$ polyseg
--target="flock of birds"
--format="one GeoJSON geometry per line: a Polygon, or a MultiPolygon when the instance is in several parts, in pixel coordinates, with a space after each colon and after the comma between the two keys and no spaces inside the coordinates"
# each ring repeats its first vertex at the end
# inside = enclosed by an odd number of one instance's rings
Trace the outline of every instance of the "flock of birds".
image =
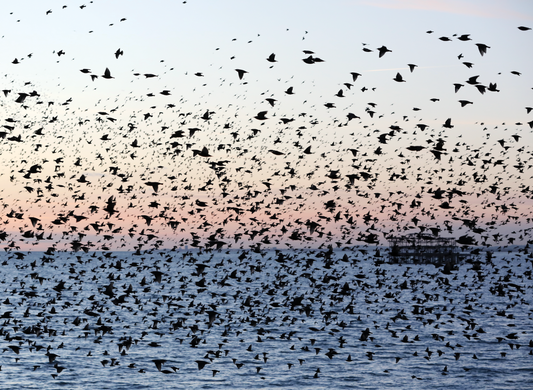
{"type": "MultiPolygon", "coordinates": [[[[111,108],[100,100],[94,113],[75,108],[76,100],[48,101],[29,80],[21,87],[3,88],[4,123],[0,132],[4,181],[10,185],[4,188],[1,239],[9,249],[27,248],[97,250],[150,247],[201,247],[214,248],[309,247],[332,244],[341,247],[363,244],[385,244],[387,236],[408,232],[459,235],[461,244],[495,245],[524,244],[530,241],[532,222],[527,200],[531,198],[531,151],[528,142],[533,120],[516,122],[513,135],[494,127],[499,139],[493,139],[484,122],[472,125],[481,127],[485,142],[469,144],[451,117],[429,121],[410,114],[385,113],[376,101],[367,103],[363,112],[353,113],[364,92],[373,90],[372,100],[378,97],[376,87],[362,86],[360,96],[354,91],[366,76],[359,72],[345,71],[351,82],[341,82],[342,88],[330,96],[338,101],[353,100],[337,115],[338,102],[328,101],[321,107],[291,100],[304,86],[291,85],[283,91],[263,90],[260,102],[251,96],[254,70],[235,68],[233,80],[221,79],[219,87],[240,89],[228,106],[212,109],[195,102],[195,111],[184,112],[180,107],[189,103],[185,96],[161,106],[149,104],[157,93],[140,91],[142,95],[111,108]]],[[[482,94],[500,92],[497,82],[482,82],[483,76],[476,75],[448,87],[455,89],[460,106],[465,108],[474,102],[460,96],[467,88],[475,88],[482,94]]],[[[119,78],[109,65],[102,74],[85,67],[75,71],[99,89],[119,78]]],[[[171,80],[173,68],[161,74],[133,71],[133,80],[171,80]]],[[[305,48],[301,66],[318,69],[327,61],[305,48]]],[[[365,43],[362,51],[380,60],[396,52],[383,45],[374,50],[365,43]]],[[[439,37],[440,41],[474,42],[469,33],[439,37]]],[[[284,62],[273,52],[263,58],[273,72],[284,62]]],[[[484,61],[492,48],[483,42],[472,44],[484,61]]],[[[157,95],[164,99],[173,99],[175,90],[167,86],[157,95]]],[[[126,61],[128,53],[119,48],[110,57],[117,61],[126,61]]],[[[13,60],[14,75],[19,64],[35,59],[32,55],[13,60]]],[[[416,77],[418,65],[410,62],[406,69],[416,77]]],[[[393,81],[411,83],[398,71],[393,81]]],[[[190,72],[193,78],[207,78],[205,72],[190,72]]],[[[440,97],[431,97],[426,105],[440,104],[440,97]]],[[[60,59],[69,52],[62,49],[53,51],[60,59]]],[[[529,34],[529,27],[519,26],[521,33],[529,34]]],[[[524,119],[532,111],[531,107],[524,108],[524,119]]],[[[470,70],[474,63],[462,62],[470,70]]],[[[412,109],[417,116],[421,107],[412,109]]]]}
{"type": "MultiPolygon", "coordinates": [[[[482,122],[467,125],[448,116],[432,119],[419,117],[448,98],[432,95],[406,113],[389,112],[379,85],[366,84],[370,74],[349,67],[330,85],[331,95],[312,94],[322,67],[332,60],[303,47],[298,63],[314,81],[270,77],[267,88],[258,93],[257,69],[234,66],[241,57],[230,54],[231,73],[226,65],[211,72],[225,75],[216,81],[208,71],[185,69],[186,78],[200,81],[187,97],[171,86],[174,69],[161,60],[156,72],[134,70],[127,75],[112,63],[100,71],[88,66],[71,69],[69,76],[87,82],[81,94],[64,99],[34,82],[17,80],[17,69],[37,60],[33,53],[9,60],[11,81],[2,81],[0,148],[2,171],[0,243],[4,251],[0,284],[5,286],[0,307],[0,334],[4,340],[1,375],[27,361],[37,375],[44,371],[56,379],[81,371],[90,379],[94,369],[114,370],[121,379],[133,373],[178,375],[196,369],[222,379],[246,371],[243,380],[269,379],[272,372],[289,376],[301,369],[304,380],[339,375],[360,361],[380,361],[387,375],[402,363],[415,372],[410,379],[425,379],[413,368],[425,361],[442,375],[475,369],[475,362],[516,356],[533,347],[512,321],[521,315],[530,318],[531,255],[533,219],[529,205],[533,197],[530,105],[515,122],[490,129],[482,122]],[[454,237],[464,247],[526,245],[513,259],[521,271],[487,261],[453,273],[421,267],[401,267],[402,276],[363,247],[386,244],[388,237],[412,232],[454,237]],[[83,105],[83,95],[113,88],[122,78],[140,88],[97,102],[92,110],[83,105]],[[477,127],[484,140],[478,143],[460,129],[477,127]],[[491,344],[485,355],[467,350],[482,341],[491,344]],[[492,327],[493,318],[500,318],[506,325],[492,327]],[[394,357],[380,351],[402,351],[394,357]],[[216,94],[236,90],[218,100],[216,94]]],[[[453,91],[461,111],[479,104],[471,98],[473,90],[481,101],[489,94],[505,93],[505,86],[479,73],[450,84],[443,97],[453,91]]],[[[437,37],[429,30],[423,35],[443,45],[457,40],[480,61],[490,61],[491,45],[477,42],[468,33],[437,37]]],[[[412,84],[423,72],[424,64],[401,63],[386,80],[393,85],[412,84]]],[[[363,43],[361,55],[384,61],[400,49],[363,43]]],[[[278,54],[267,52],[261,59],[266,71],[295,68],[278,54]]],[[[129,51],[119,48],[107,55],[116,64],[128,61],[129,51]]],[[[455,57],[466,70],[475,69],[474,60],[458,52],[455,57]]],[[[69,49],[56,49],[52,54],[59,67],[64,65],[69,49]]],[[[530,27],[519,26],[519,34],[531,34],[530,27]]],[[[41,17],[52,18],[57,10],[47,10],[41,17]]],[[[507,72],[519,78],[523,72],[513,69],[507,72]]],[[[409,100],[399,94],[393,100],[409,100]]],[[[116,25],[130,22],[122,17],[116,25]]]]}
{"type": "Polygon", "coordinates": [[[1,378],[16,371],[16,380],[5,377],[4,384],[53,379],[82,386],[102,380],[115,389],[126,383],[133,388],[157,381],[187,387],[223,385],[245,388],[261,386],[319,387],[341,378],[350,383],[372,386],[377,380],[385,386],[392,375],[395,379],[392,387],[415,388],[414,382],[426,380],[434,386],[464,386],[484,375],[493,387],[513,379],[520,389],[530,378],[533,341],[529,324],[531,320],[531,254],[527,250],[502,256],[488,254],[483,261],[475,260],[452,271],[428,265],[388,265],[379,250],[337,251],[329,250],[264,251],[260,253],[248,250],[211,251],[149,251],[137,254],[113,252],[87,254],[49,253],[12,254],[2,263],[3,277],[1,283],[9,293],[1,305],[3,349],[1,378]]]}

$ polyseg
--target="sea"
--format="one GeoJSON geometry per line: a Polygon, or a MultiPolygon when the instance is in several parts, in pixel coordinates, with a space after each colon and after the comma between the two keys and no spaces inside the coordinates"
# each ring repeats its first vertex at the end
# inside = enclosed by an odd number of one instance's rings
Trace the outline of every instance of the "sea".
{"type": "Polygon", "coordinates": [[[364,248],[308,250],[152,250],[140,252],[4,252],[0,254],[0,389],[417,389],[533,389],[532,255],[526,249],[509,252],[483,252],[465,259],[451,270],[431,264],[390,264],[382,251],[364,248]]]}

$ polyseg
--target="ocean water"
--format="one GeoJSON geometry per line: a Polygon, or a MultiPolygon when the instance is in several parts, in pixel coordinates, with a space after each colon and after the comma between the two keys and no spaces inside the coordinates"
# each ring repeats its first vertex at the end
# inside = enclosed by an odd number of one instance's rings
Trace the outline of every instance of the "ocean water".
{"type": "Polygon", "coordinates": [[[217,252],[175,251],[84,253],[57,252],[51,256],[40,252],[2,253],[0,259],[0,326],[2,350],[0,357],[0,389],[12,389],[422,389],[522,389],[533,388],[532,257],[524,253],[496,253],[489,263],[482,254],[479,263],[464,263],[449,274],[434,265],[386,264],[371,251],[240,251],[234,250],[217,252]],[[159,369],[154,361],[162,361],[159,369]]]}

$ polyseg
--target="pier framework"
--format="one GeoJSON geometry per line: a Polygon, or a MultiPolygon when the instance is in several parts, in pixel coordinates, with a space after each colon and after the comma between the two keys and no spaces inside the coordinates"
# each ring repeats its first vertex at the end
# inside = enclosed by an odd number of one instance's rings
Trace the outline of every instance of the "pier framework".
{"type": "Polygon", "coordinates": [[[390,263],[421,263],[442,265],[443,264],[454,264],[458,263],[460,256],[459,249],[454,238],[438,237],[414,233],[398,237],[388,237],[390,247],[389,256],[390,263]]]}

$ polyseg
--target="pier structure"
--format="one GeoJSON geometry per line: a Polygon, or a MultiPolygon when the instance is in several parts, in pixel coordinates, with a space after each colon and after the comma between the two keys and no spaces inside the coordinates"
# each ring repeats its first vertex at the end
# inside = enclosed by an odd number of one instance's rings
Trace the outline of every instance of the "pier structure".
{"type": "Polygon", "coordinates": [[[460,257],[460,252],[455,239],[450,237],[439,237],[416,233],[406,235],[387,238],[390,246],[389,253],[389,262],[394,263],[434,264],[436,265],[449,264],[458,264],[460,257]]]}

